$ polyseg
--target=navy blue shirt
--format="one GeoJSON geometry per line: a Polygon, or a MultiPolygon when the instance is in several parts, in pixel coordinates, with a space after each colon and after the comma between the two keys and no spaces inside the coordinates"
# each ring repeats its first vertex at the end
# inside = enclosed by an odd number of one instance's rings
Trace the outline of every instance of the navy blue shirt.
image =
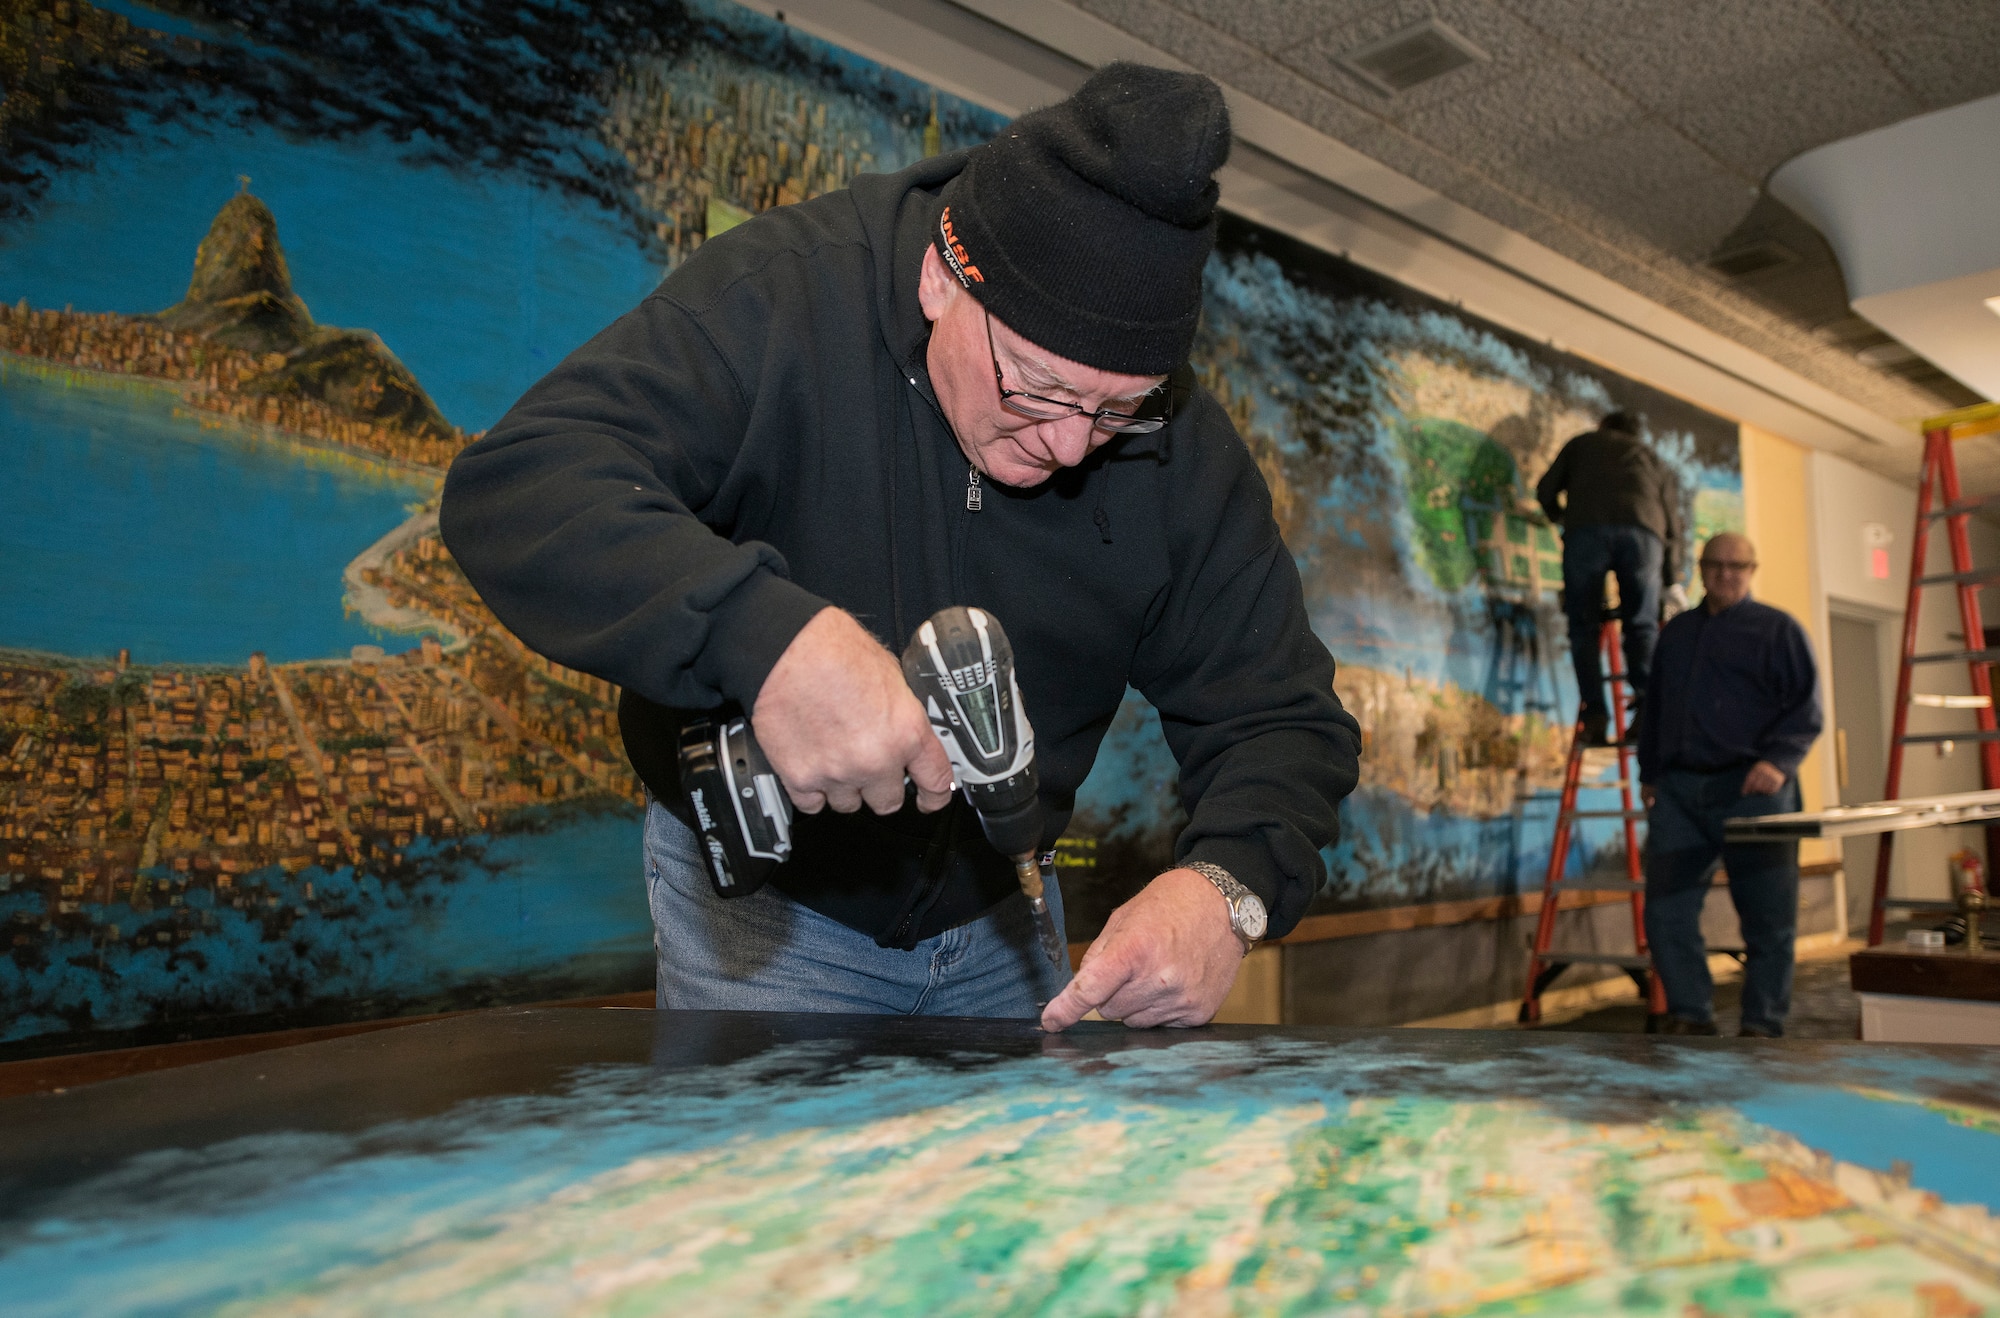
{"type": "Polygon", "coordinates": [[[1804,629],[1785,612],[1749,599],[1713,615],[1703,605],[1688,609],[1666,624],[1660,634],[1646,695],[1638,752],[1642,780],[1651,781],[1664,769],[1711,771],[1742,767],[1764,759],[1791,778],[1822,728],[1815,661],[1804,629]]]}

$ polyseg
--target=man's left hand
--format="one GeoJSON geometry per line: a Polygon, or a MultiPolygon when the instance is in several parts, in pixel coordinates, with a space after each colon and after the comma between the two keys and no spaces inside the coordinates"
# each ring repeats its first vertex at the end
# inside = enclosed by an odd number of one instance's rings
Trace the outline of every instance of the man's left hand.
{"type": "Polygon", "coordinates": [[[1787,775],[1769,762],[1759,760],[1747,773],[1742,786],[1742,796],[1772,794],[1781,789],[1787,781],[1787,775]]]}
{"type": "Polygon", "coordinates": [[[1042,1024],[1047,1031],[1062,1031],[1095,1009],[1107,1020],[1120,1021],[1133,1028],[1208,1024],[1226,997],[1244,958],[1244,946],[1231,927],[1228,903],[1212,882],[1193,870],[1178,867],[1155,878],[1136,896],[1113,912],[1070,982],[1044,1010],[1042,1024]]]}

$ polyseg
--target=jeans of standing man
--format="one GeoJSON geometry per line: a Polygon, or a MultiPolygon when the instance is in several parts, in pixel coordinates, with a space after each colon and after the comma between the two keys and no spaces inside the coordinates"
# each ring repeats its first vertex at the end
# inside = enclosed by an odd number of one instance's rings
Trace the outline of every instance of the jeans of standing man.
{"type": "Polygon", "coordinates": [[[1713,987],[1700,922],[1716,862],[1724,866],[1746,949],[1741,1024],[1781,1036],[1790,1003],[1799,888],[1797,842],[1745,844],[1724,843],[1724,822],[1727,818],[1785,813],[1802,809],[1796,776],[1773,794],[1744,796],[1741,788],[1749,766],[1714,772],[1666,770],[1652,783],[1656,801],[1649,812],[1646,848],[1645,927],[1657,971],[1661,975],[1671,1015],[1703,1024],[1713,1020],[1713,987]]]}
{"type": "Polygon", "coordinates": [[[1582,526],[1563,532],[1564,602],[1569,624],[1570,647],[1581,699],[1586,711],[1603,712],[1606,708],[1600,654],[1600,632],[1603,622],[1603,578],[1608,571],[1616,574],[1621,606],[1619,611],[1627,676],[1634,694],[1643,693],[1658,635],[1664,547],[1659,537],[1644,527],[1633,525],[1582,526]]]}
{"type": "MultiPolygon", "coordinates": [[[[1027,900],[1017,892],[981,917],[920,942],[913,952],[882,948],[869,937],[767,888],[745,897],[721,898],[712,889],[694,832],[654,801],[647,811],[644,846],[645,870],[657,955],[656,1003],[660,1008],[1034,1018],[1070,978],[1070,967],[1054,968],[1041,953],[1027,900]]],[[[1060,889],[1050,882],[1045,895],[1059,930],[1064,926],[1060,889]]]]}

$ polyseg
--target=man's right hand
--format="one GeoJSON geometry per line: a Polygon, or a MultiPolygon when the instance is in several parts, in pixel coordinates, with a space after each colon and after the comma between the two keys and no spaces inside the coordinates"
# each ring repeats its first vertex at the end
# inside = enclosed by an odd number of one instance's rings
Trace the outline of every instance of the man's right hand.
{"type": "Polygon", "coordinates": [[[800,812],[816,813],[827,805],[840,812],[854,812],[865,804],[877,814],[892,814],[905,803],[905,777],[916,786],[918,809],[935,812],[949,801],[953,782],[950,762],[923,709],[907,685],[899,661],[845,611],[831,607],[821,610],[795,637],[770,672],[756,698],[751,721],[757,740],[800,812]]]}

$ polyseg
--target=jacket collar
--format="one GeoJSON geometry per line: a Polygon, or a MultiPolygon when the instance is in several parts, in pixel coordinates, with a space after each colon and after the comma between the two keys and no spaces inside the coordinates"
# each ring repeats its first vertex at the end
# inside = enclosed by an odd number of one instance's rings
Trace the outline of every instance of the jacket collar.
{"type": "Polygon", "coordinates": [[[931,331],[919,299],[922,259],[942,208],[941,191],[963,168],[969,152],[960,151],[929,158],[894,174],[859,176],[850,187],[874,258],[877,312],[885,347],[899,364],[921,363],[920,349],[931,331]]]}

